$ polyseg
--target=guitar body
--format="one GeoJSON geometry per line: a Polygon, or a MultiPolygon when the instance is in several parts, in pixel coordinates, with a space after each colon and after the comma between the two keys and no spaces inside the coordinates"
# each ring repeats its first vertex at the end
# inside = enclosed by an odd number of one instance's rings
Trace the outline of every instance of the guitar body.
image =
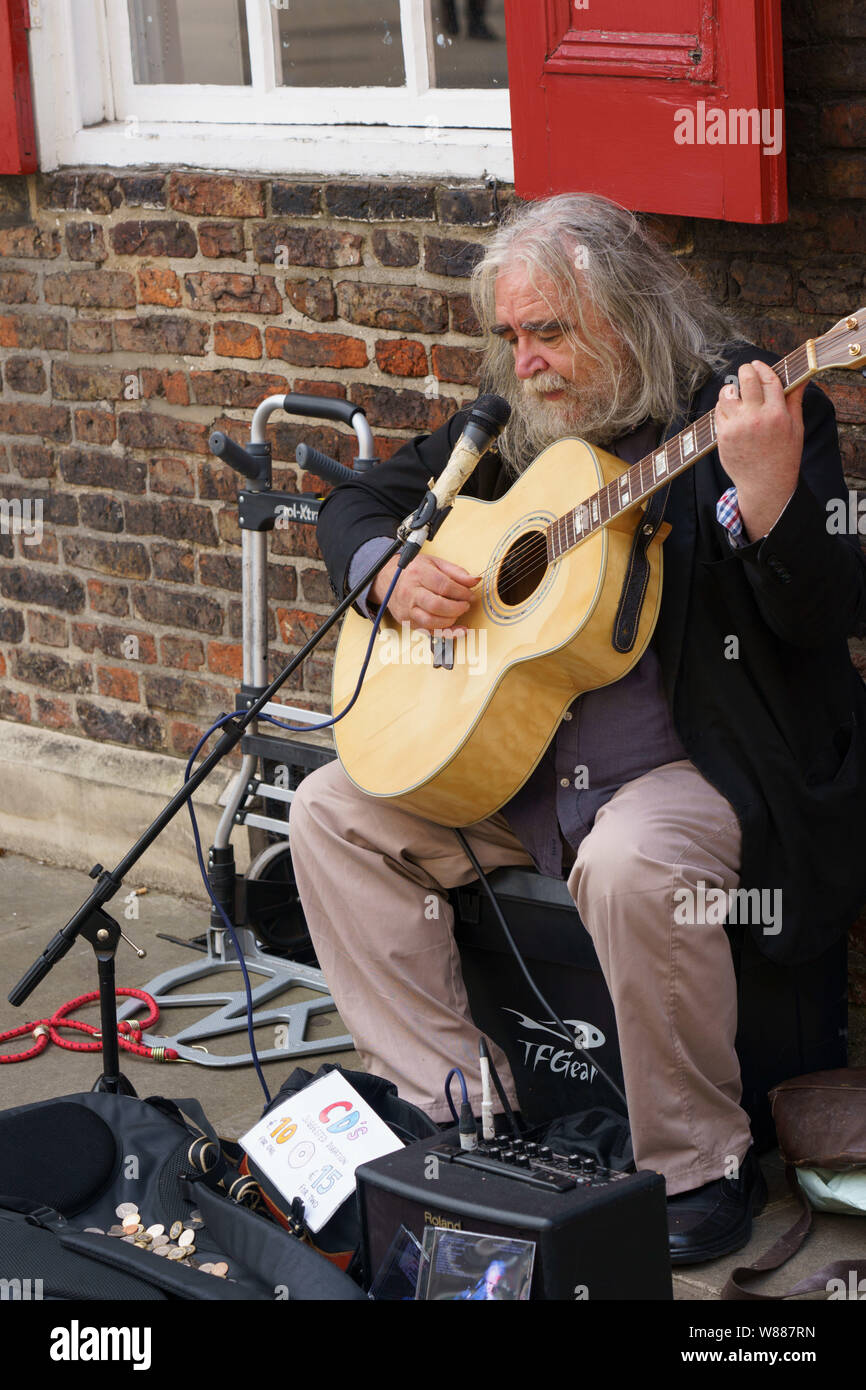
{"type": "MultiPolygon", "coordinates": [[[[496,503],[460,497],[425,550],[483,576],[471,608],[458,620],[469,636],[455,638],[453,667],[435,666],[430,635],[384,615],[358,702],[335,727],[336,749],[349,778],[368,795],[391,800],[418,815],[447,826],[465,826],[490,816],[511,798],[531,775],[576,695],[620,680],[637,662],[647,647],[656,622],[661,598],[661,545],[670,528],[662,524],[650,545],[648,581],[634,645],[627,654],[613,649],[612,634],[636,527],[644,514],[638,505],[624,512],[548,566],[541,529],[625,471],[622,461],[577,439],[564,439],[547,448],[496,503]]],[[[370,638],[371,622],[351,610],[345,617],[334,662],[333,712],[339,714],[352,696],[370,638]]]]}

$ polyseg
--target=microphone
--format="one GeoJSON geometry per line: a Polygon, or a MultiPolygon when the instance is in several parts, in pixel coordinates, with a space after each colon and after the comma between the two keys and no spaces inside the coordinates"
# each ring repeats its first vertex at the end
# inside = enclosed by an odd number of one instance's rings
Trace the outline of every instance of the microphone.
{"type": "Polygon", "coordinates": [[[505,427],[511,414],[511,407],[505,399],[492,393],[479,397],[444,469],[437,479],[430,478],[427,493],[419,508],[398,529],[398,535],[406,541],[398,562],[398,568],[403,569],[418,553],[428,534],[429,525],[437,514],[451,507],[456,497],[484,454],[505,427]]]}
{"type": "Polygon", "coordinates": [[[435,481],[431,480],[429,487],[436,499],[439,511],[449,508],[481,458],[501,432],[507,423],[511,413],[511,407],[504,398],[491,394],[487,394],[478,398],[473,407],[470,416],[445,468],[435,481]]]}

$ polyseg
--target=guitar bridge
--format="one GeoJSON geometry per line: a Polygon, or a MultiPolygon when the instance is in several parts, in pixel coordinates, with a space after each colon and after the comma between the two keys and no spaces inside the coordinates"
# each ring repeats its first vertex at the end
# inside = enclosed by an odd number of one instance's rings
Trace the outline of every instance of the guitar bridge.
{"type": "Polygon", "coordinates": [[[436,636],[431,634],[431,647],[433,655],[433,667],[452,670],[454,666],[454,637],[436,636]]]}

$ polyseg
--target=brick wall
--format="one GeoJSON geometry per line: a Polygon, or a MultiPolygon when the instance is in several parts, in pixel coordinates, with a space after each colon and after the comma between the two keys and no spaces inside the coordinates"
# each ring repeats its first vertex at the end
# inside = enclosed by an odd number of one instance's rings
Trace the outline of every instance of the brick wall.
{"type": "MultiPolygon", "coordinates": [[[[0,497],[44,500],[46,526],[42,544],[0,534],[0,717],[182,756],[217,713],[230,707],[240,674],[240,570],[234,474],[207,454],[207,435],[214,425],[244,441],[254,405],[270,392],[290,390],[346,395],[366,408],[382,458],[417,431],[435,428],[473,393],[481,347],[465,280],[509,190],[407,181],[307,181],[157,170],[79,169],[26,179],[0,178],[0,497]]],[[[791,215],[783,227],[759,227],[673,218],[657,220],[673,249],[750,328],[755,340],[781,355],[866,301],[866,11],[853,0],[789,0],[784,15],[791,215]]],[[[274,672],[329,609],[330,593],[312,528],[272,533],[270,637],[274,672]]],[[[840,372],[821,380],[836,406],[849,486],[862,486],[866,473],[866,386],[858,375],[840,372]]],[[[319,485],[291,462],[302,438],[350,462],[355,436],[341,429],[308,427],[279,418],[273,430],[276,487],[309,491],[319,485]]],[[[291,697],[318,709],[327,706],[330,667],[327,649],[286,690],[291,697]]],[[[855,933],[854,997],[866,1005],[866,927],[855,933]]],[[[854,658],[866,673],[866,648],[855,643],[854,658]]]]}
{"type": "MultiPolygon", "coordinates": [[[[207,437],[214,425],[245,441],[253,407],[268,394],[290,390],[345,395],[365,406],[383,459],[415,432],[436,428],[474,391],[480,344],[464,281],[494,214],[492,192],[411,184],[314,183],[201,174],[81,170],[0,183],[0,341],[5,359],[0,414],[0,488],[4,497],[44,501],[45,535],[39,546],[23,535],[0,537],[0,716],[173,754],[185,754],[214,714],[229,707],[241,673],[239,536],[235,511],[236,475],[208,454],[207,437]],[[139,638],[136,657],[125,657],[130,636],[139,638]]],[[[275,671],[327,610],[331,597],[312,528],[299,526],[272,533],[270,633],[275,671]]],[[[299,491],[320,486],[291,462],[302,438],[351,463],[354,433],[279,418],[273,430],[276,487],[299,491]]],[[[329,692],[329,657],[311,660],[292,688],[294,698],[324,709],[329,692]]]]}

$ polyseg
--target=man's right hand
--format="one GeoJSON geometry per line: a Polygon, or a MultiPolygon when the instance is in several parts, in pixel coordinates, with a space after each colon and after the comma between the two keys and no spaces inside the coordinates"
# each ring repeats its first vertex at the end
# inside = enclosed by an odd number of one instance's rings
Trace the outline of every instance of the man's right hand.
{"type": "MultiPolygon", "coordinates": [[[[474,588],[480,581],[481,576],[473,576],[460,566],[443,559],[420,554],[408,564],[398,580],[388,606],[388,611],[399,622],[408,621],[411,626],[441,633],[445,635],[464,633],[467,629],[454,625],[470,606],[474,588]]],[[[398,556],[394,556],[376,577],[368,591],[368,603],[371,608],[381,604],[398,564],[398,556]]]]}

